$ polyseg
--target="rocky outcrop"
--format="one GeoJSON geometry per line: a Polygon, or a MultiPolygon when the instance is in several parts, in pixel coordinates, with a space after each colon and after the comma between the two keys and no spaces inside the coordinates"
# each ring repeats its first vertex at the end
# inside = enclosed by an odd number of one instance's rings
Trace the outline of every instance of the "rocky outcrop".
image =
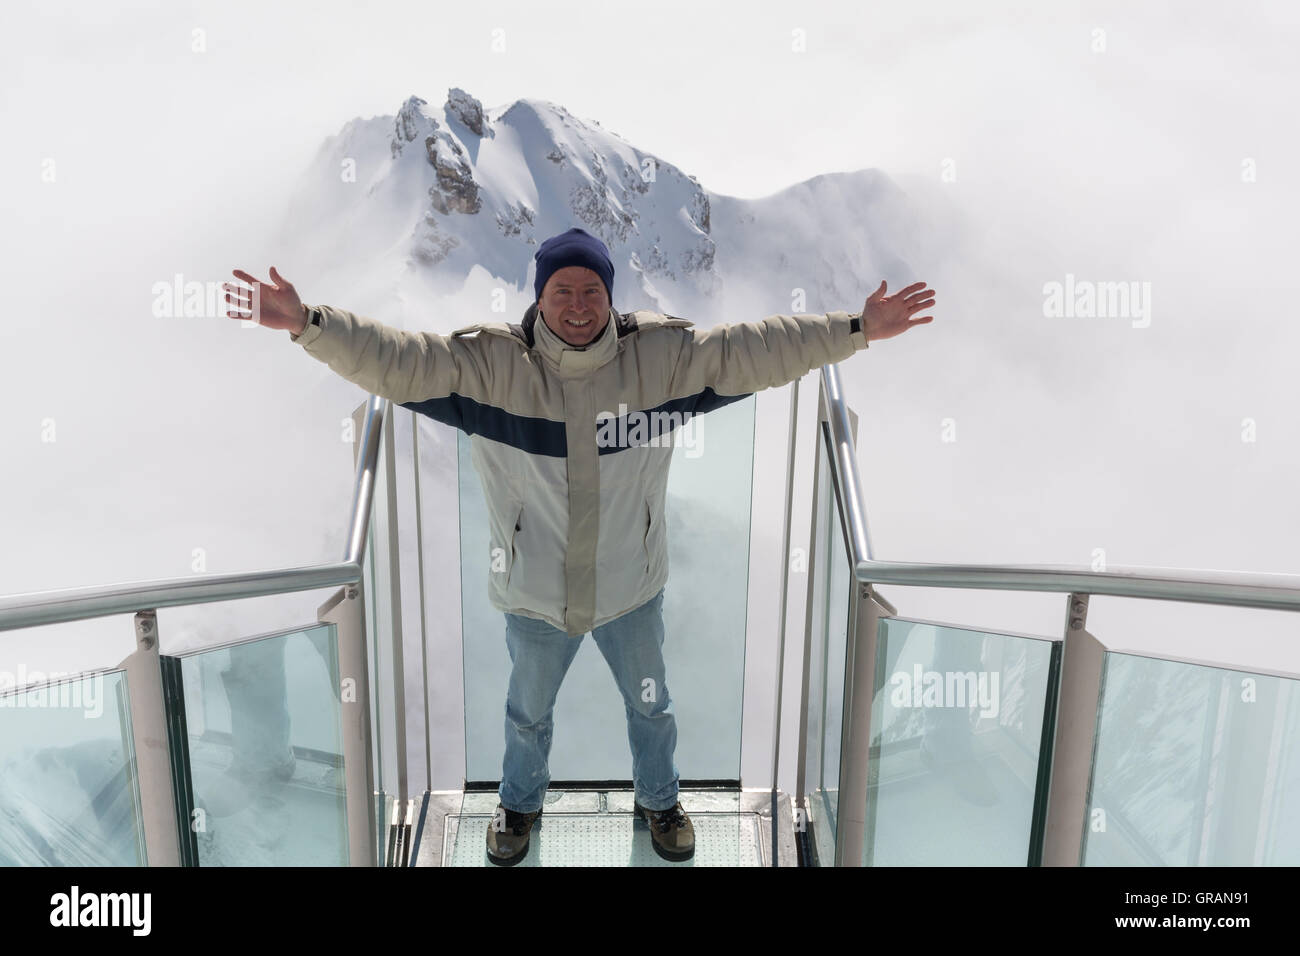
{"type": "MultiPolygon", "coordinates": [[[[435,171],[436,184],[429,192],[432,208],[445,215],[454,213],[475,214],[481,207],[479,188],[464,149],[453,134],[430,113],[425,100],[412,95],[403,105],[396,116],[390,154],[396,159],[409,145],[422,139],[426,158],[435,171]]],[[[470,128],[476,128],[481,133],[484,127],[481,106],[464,92],[453,89],[448,101],[448,110],[455,104],[457,117],[470,128]]]]}
{"type": "Polygon", "coordinates": [[[445,106],[446,112],[457,119],[468,129],[481,138],[484,134],[484,116],[481,104],[478,100],[459,88],[450,88],[445,106]]]}
{"type": "Polygon", "coordinates": [[[412,257],[417,261],[428,266],[436,265],[445,259],[460,243],[455,236],[445,234],[440,231],[438,220],[431,214],[426,214],[424,220],[425,229],[416,239],[412,248],[412,257]]]}
{"type": "Polygon", "coordinates": [[[464,153],[464,149],[445,131],[440,129],[426,139],[426,148],[429,161],[434,167],[438,183],[429,192],[433,207],[445,215],[453,213],[473,214],[478,212],[482,205],[479,196],[479,187],[474,179],[472,169],[464,153]]]}
{"type": "Polygon", "coordinates": [[[428,102],[414,95],[409,97],[399,110],[395,119],[395,127],[390,147],[392,157],[396,159],[406,145],[427,134],[431,123],[436,125],[436,121],[424,110],[428,102]]]}
{"type": "Polygon", "coordinates": [[[710,217],[710,208],[708,196],[692,175],[689,179],[696,185],[696,189],[692,196],[688,211],[693,222],[707,235],[711,232],[710,217]]]}
{"type": "Polygon", "coordinates": [[[498,227],[505,236],[518,236],[525,225],[530,226],[534,225],[535,213],[526,203],[520,202],[508,206],[505,212],[497,214],[496,219],[498,227]]]}

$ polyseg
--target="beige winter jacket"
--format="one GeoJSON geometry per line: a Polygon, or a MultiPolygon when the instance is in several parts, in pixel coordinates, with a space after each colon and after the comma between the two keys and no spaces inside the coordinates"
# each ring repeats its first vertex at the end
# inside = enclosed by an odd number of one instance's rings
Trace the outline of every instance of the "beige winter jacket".
{"type": "Polygon", "coordinates": [[[335,372],[368,391],[467,432],[488,507],[491,539],[485,554],[491,602],[497,609],[544,620],[576,637],[639,606],[656,594],[668,578],[664,507],[673,440],[670,430],[701,414],[767,388],[783,385],[822,365],[843,360],[868,344],[864,332],[850,327],[860,313],[774,315],[762,321],[695,330],[692,322],[648,311],[613,312],[602,334],[585,348],[570,347],[537,318],[535,302],[518,325],[488,321],[445,334],[399,330],[339,308],[322,305],[311,310],[319,320],[291,339],[335,372]]]}

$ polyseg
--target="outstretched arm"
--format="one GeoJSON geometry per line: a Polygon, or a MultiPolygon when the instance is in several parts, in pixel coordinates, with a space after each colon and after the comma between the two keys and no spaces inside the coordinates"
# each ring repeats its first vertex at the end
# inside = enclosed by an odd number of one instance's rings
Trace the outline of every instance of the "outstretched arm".
{"type": "Polygon", "coordinates": [[[483,402],[492,390],[492,374],[483,343],[471,337],[404,331],[343,309],[326,305],[315,306],[322,324],[308,324],[312,310],[302,303],[293,286],[271,267],[272,283],[263,283],[239,269],[232,274],[253,286],[250,290],[227,282],[228,317],[256,321],[267,328],[289,330],[292,341],[344,378],[373,394],[400,404],[460,394],[483,402]]]}
{"type": "Polygon", "coordinates": [[[708,387],[720,395],[740,395],[786,384],[815,368],[847,358],[873,341],[894,337],[916,325],[927,324],[934,317],[910,318],[916,313],[934,304],[934,293],[918,282],[893,296],[885,296],[885,282],[867,299],[862,313],[834,311],[823,314],[780,314],[758,322],[723,325],[700,332],[686,327],[671,330],[677,337],[676,352],[669,357],[668,393],[675,397],[695,394],[708,387]]]}

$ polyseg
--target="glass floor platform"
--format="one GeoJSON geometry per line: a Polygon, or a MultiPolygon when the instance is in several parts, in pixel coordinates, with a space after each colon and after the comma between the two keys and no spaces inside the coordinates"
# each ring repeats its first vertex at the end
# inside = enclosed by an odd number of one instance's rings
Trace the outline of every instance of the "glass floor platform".
{"type": "MultiPolygon", "coordinates": [[[[543,813],[533,828],[528,855],[516,866],[599,866],[622,867],[655,866],[772,866],[771,795],[770,790],[706,789],[680,789],[680,800],[695,828],[696,850],[691,861],[666,862],[655,853],[647,823],[633,816],[632,790],[573,787],[548,791],[543,813]]],[[[486,855],[486,833],[499,799],[495,791],[440,791],[427,794],[423,821],[413,848],[416,866],[492,866],[486,855]]],[[[778,793],[779,830],[777,852],[779,866],[798,866],[789,797],[778,793]]]]}

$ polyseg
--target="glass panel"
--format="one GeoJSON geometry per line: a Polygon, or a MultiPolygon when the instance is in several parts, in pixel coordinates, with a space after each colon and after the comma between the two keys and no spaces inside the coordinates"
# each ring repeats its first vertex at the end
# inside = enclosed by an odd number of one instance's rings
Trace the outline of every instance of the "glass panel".
{"type": "Polygon", "coordinates": [[[1040,768],[1051,754],[1042,750],[1049,688],[1055,687],[1059,672],[1059,642],[1050,639],[1008,635],[908,619],[885,618],[880,621],[869,769],[866,865],[931,865],[1026,866],[1047,804],[1040,768]]]}
{"type": "Polygon", "coordinates": [[[179,657],[194,805],[185,812],[191,818],[200,866],[340,866],[348,863],[337,630],[334,624],[321,625],[184,655],[179,657]]]}
{"type": "Polygon", "coordinates": [[[835,856],[839,766],[843,711],[844,675],[849,604],[850,563],[837,505],[828,455],[828,439],[825,423],[819,425],[816,484],[817,492],[813,565],[812,621],[807,722],[805,787],[809,819],[803,821],[812,835],[811,845],[820,866],[833,866],[835,856]]]}
{"type": "Polygon", "coordinates": [[[1300,861],[1300,701],[1296,679],[1223,669],[1192,663],[1110,652],[1106,654],[1083,856],[1085,865],[1166,865],[1171,866],[1298,865],[1300,861]]]}
{"type": "Polygon", "coordinates": [[[111,670],[0,694],[0,866],[140,866],[146,863],[125,672],[111,670]]]}
{"type": "MultiPolygon", "coordinates": [[[[666,499],[666,536],[670,573],[662,600],[664,689],[670,688],[677,733],[673,759],[681,781],[731,782],[712,794],[699,812],[721,812],[709,836],[713,862],[734,864],[749,853],[756,839],[749,815],[737,813],[736,788],[739,780],[755,402],[751,396],[691,419],[672,432],[666,499]]],[[[475,461],[474,440],[458,431],[462,606],[465,695],[466,779],[491,795],[502,777],[505,748],[505,714],[512,664],[505,637],[505,617],[487,598],[492,561],[486,501],[475,461]]],[[[554,705],[549,760],[550,788],[545,806],[562,799],[564,782],[629,781],[633,778],[627,712],[608,665],[590,635],[581,639],[554,705]]],[[[468,812],[460,824],[455,858],[483,865],[488,813],[468,812]]],[[[621,783],[597,798],[598,812],[615,814],[619,822],[608,833],[623,832],[631,807],[620,805],[621,783]]],[[[650,848],[645,823],[636,824],[634,844],[613,853],[625,865],[646,860],[635,847],[650,848]]],[[[562,861],[561,814],[546,810],[556,850],[542,850],[539,859],[562,861]]]]}

